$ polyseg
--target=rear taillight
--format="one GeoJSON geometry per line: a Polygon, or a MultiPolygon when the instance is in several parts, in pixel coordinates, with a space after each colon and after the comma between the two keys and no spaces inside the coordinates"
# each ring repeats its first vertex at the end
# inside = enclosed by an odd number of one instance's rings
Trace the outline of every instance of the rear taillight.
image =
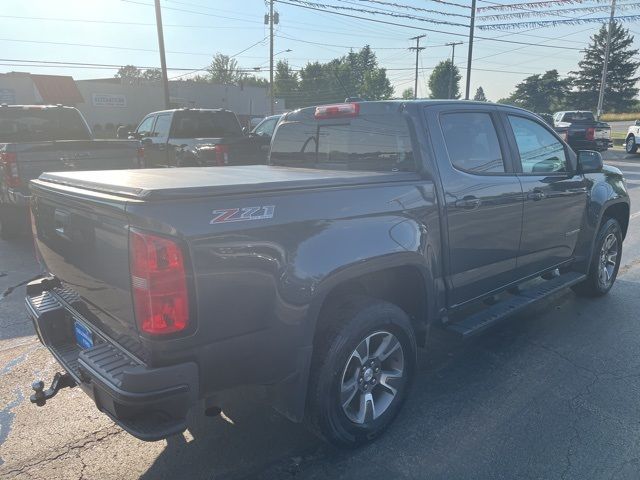
{"type": "Polygon", "coordinates": [[[184,331],[189,325],[189,300],[184,257],[181,248],[177,243],[170,239],[136,231],[130,231],[130,268],[132,289],[136,320],[140,331],[152,335],[164,335],[184,331]]]}
{"type": "Polygon", "coordinates": [[[586,134],[585,136],[586,140],[591,141],[593,141],[595,138],[595,129],[594,127],[590,127],[586,129],[586,134]]]}
{"type": "Polygon", "coordinates": [[[18,172],[17,157],[17,153],[5,152],[0,152],[0,165],[2,169],[5,180],[6,185],[11,188],[17,188],[21,186],[21,181],[18,172]]]}
{"type": "Polygon", "coordinates": [[[317,119],[346,118],[359,116],[360,106],[358,103],[344,103],[342,104],[325,105],[316,107],[314,116],[317,119]]]}
{"type": "Polygon", "coordinates": [[[228,145],[214,145],[213,149],[215,153],[215,164],[219,166],[223,166],[228,164],[229,156],[229,149],[228,145]]]}

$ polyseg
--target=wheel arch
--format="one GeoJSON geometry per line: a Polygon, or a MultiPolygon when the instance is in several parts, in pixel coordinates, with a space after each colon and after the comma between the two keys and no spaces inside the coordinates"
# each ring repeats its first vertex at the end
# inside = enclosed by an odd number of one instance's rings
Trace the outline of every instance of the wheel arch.
{"type": "Polygon", "coordinates": [[[436,318],[435,283],[431,272],[416,254],[406,253],[371,259],[366,262],[341,269],[327,276],[317,288],[308,310],[303,342],[305,346],[300,348],[299,368],[295,376],[278,385],[272,398],[272,406],[293,421],[302,421],[305,413],[313,348],[322,331],[322,315],[332,303],[353,294],[366,295],[396,304],[410,317],[418,345],[424,344],[429,328],[430,321],[436,318]],[[386,289],[387,285],[393,288],[386,289]]]}
{"type": "Polygon", "coordinates": [[[618,202],[610,205],[605,208],[601,216],[600,225],[604,222],[606,218],[613,218],[618,221],[621,227],[622,231],[622,236],[624,240],[625,237],[628,230],[630,215],[630,207],[628,203],[624,202],[618,202]]]}

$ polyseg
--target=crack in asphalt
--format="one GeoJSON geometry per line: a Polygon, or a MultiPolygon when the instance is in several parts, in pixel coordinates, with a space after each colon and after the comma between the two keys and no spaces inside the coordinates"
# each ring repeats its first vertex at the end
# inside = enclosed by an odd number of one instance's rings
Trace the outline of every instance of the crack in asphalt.
{"type": "Polygon", "coordinates": [[[19,467],[4,471],[0,467],[0,476],[15,476],[19,474],[28,474],[28,471],[43,464],[49,463],[65,457],[91,445],[99,443],[106,439],[123,433],[123,430],[114,425],[96,431],[87,435],[81,439],[73,443],[69,443],[64,445],[60,448],[42,457],[26,459],[19,467]]]}

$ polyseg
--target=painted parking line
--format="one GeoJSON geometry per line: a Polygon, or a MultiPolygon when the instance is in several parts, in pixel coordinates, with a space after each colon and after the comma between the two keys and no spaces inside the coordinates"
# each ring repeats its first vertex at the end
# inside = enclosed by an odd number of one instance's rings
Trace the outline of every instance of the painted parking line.
{"type": "Polygon", "coordinates": [[[636,212],[630,215],[630,219],[633,219],[640,216],[640,211],[639,211],[637,212],[636,212]]]}

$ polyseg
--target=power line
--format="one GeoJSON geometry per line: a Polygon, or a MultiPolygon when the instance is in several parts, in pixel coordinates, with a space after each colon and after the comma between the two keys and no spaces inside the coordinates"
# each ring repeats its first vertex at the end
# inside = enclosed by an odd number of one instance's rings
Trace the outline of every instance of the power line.
{"type": "MultiPolygon", "coordinates": [[[[314,7],[293,3],[283,0],[274,0],[279,3],[300,8],[312,10],[334,15],[347,17],[370,22],[403,27],[419,31],[424,31],[462,37],[467,37],[467,34],[421,27],[384,20],[378,19],[374,19],[340,12],[336,12],[314,7]]],[[[487,41],[491,41],[503,43],[526,45],[527,46],[538,46],[548,48],[567,50],[575,51],[575,48],[556,45],[533,45],[529,42],[524,42],[512,40],[504,40],[500,38],[496,38],[476,36],[475,38],[487,41]]]]}
{"type": "MultiPolygon", "coordinates": [[[[298,42],[320,46],[324,46],[340,48],[354,49],[358,49],[363,48],[364,44],[360,46],[346,45],[328,44],[319,42],[314,42],[295,38],[280,34],[275,35],[279,38],[287,39],[293,41],[298,42]]],[[[376,47],[370,46],[371,49],[376,50],[405,50],[405,47],[376,47]]]]}
{"type": "MultiPolygon", "coordinates": [[[[151,52],[156,53],[158,49],[149,49],[130,47],[115,46],[109,45],[63,42],[59,42],[36,40],[31,40],[7,38],[0,38],[0,41],[23,43],[68,46],[99,48],[111,49],[129,51],[151,52]]],[[[167,50],[167,53],[186,55],[207,56],[211,56],[211,53],[197,52],[173,51],[167,50]]]]}
{"type": "MultiPolygon", "coordinates": [[[[558,10],[539,11],[533,10],[526,10],[519,12],[513,12],[478,16],[477,19],[483,21],[497,21],[515,18],[525,18],[533,16],[552,16],[565,17],[564,13],[580,13],[584,12],[589,13],[593,13],[605,11],[610,11],[610,5],[593,5],[595,6],[569,8],[565,8],[558,10]]],[[[628,4],[618,4],[616,9],[623,10],[631,10],[640,8],[640,3],[630,3],[628,4]]]]}
{"type": "MultiPolygon", "coordinates": [[[[124,21],[97,20],[93,19],[72,19],[66,18],[44,17],[25,16],[5,15],[0,15],[0,18],[17,19],[17,20],[44,21],[48,22],[53,21],[77,23],[85,23],[108,24],[120,25],[139,26],[147,26],[156,27],[155,23],[132,22],[124,21]]],[[[194,28],[217,29],[224,28],[235,29],[242,28],[244,27],[232,26],[200,25],[170,24],[164,24],[165,27],[194,28]]],[[[262,25],[262,21],[257,21],[241,20],[244,21],[262,25]]]]}
{"type": "MultiPolygon", "coordinates": [[[[520,28],[541,27],[545,27],[563,25],[579,25],[587,23],[606,23],[609,19],[609,17],[598,17],[596,18],[579,18],[569,19],[547,20],[543,20],[523,22],[494,24],[480,25],[478,28],[485,31],[492,30],[507,30],[520,28]]],[[[619,16],[615,17],[615,21],[622,22],[633,22],[640,21],[640,15],[628,15],[624,16],[619,16]]]]}
{"type": "MultiPolygon", "coordinates": [[[[230,17],[192,10],[188,10],[180,8],[163,6],[163,9],[168,10],[176,11],[185,13],[189,13],[207,16],[218,18],[234,20],[239,21],[253,23],[257,21],[234,17],[230,17]]],[[[134,0],[119,0],[122,2],[146,6],[155,6],[152,4],[134,0]]]]}
{"type": "MultiPolygon", "coordinates": [[[[229,56],[229,58],[233,58],[236,57],[252,48],[262,43],[267,40],[267,36],[264,37],[264,38],[257,42],[234,54],[229,56]]],[[[206,70],[210,67],[208,65],[201,68],[193,70],[189,72],[182,74],[176,76],[171,78],[172,80],[178,78],[183,77],[187,75],[206,70]]]]}
{"type": "MultiPolygon", "coordinates": [[[[413,15],[392,12],[381,10],[376,10],[327,4],[306,0],[289,0],[292,2],[305,6],[326,9],[328,8],[333,9],[347,11],[377,15],[383,15],[398,18],[407,19],[442,25],[456,26],[465,27],[465,24],[430,18],[420,17],[413,15]]],[[[122,0],[126,2],[130,0],[122,0]]]]}
{"type": "Polygon", "coordinates": [[[503,4],[485,0],[478,0],[485,3],[493,4],[491,6],[479,7],[478,12],[501,10],[512,10],[538,8],[546,8],[573,3],[582,3],[586,2],[601,3],[608,3],[609,0],[547,0],[531,2],[508,4],[503,4]]]}
{"type": "MultiPolygon", "coordinates": [[[[382,0],[359,0],[360,2],[364,2],[377,4],[415,11],[418,11],[427,13],[458,17],[469,18],[469,15],[462,14],[450,12],[439,10],[435,10],[403,4],[396,3],[382,0]]],[[[467,6],[460,4],[451,4],[462,7],[467,8],[467,6]]],[[[353,4],[353,2],[347,2],[353,4]]]]}

